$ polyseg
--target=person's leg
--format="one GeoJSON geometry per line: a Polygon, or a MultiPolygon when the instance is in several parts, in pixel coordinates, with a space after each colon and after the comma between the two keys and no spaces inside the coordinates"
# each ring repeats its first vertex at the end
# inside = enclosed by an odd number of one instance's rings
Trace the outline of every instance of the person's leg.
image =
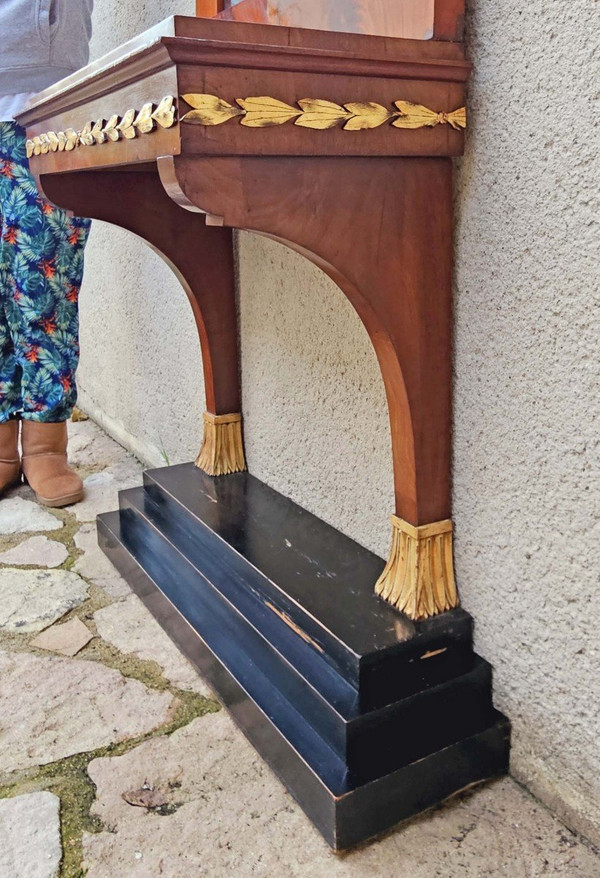
{"type": "Polygon", "coordinates": [[[16,229],[6,223],[3,205],[11,196],[15,173],[15,163],[12,158],[15,148],[16,139],[13,126],[9,123],[0,121],[0,495],[20,478],[20,461],[18,449],[18,426],[17,415],[22,410],[21,391],[21,379],[22,371],[16,357],[7,315],[7,301],[12,292],[12,262],[16,251],[15,246],[17,235],[16,229]]]}
{"type": "Polygon", "coordinates": [[[81,481],[66,463],[66,421],[70,416],[76,400],[75,372],[79,355],[78,332],[78,298],[83,270],[83,252],[89,229],[89,220],[68,217],[65,211],[53,208],[38,192],[25,155],[25,132],[13,123],[12,156],[12,176],[8,197],[2,202],[6,226],[10,227],[14,250],[9,277],[10,289],[6,304],[8,325],[21,373],[21,404],[23,459],[23,472],[41,501],[49,505],[65,505],[76,501],[82,497],[81,481]]]}

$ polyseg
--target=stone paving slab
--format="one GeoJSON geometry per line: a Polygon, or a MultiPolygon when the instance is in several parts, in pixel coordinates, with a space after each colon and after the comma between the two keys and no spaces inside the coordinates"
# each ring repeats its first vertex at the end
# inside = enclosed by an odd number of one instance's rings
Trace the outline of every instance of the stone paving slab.
{"type": "Polygon", "coordinates": [[[96,612],[94,618],[99,635],[106,641],[117,647],[122,652],[136,655],[140,659],[153,660],[163,668],[164,676],[175,686],[182,689],[190,690],[209,698],[212,694],[211,690],[197,673],[194,668],[182,655],[175,645],[138,598],[132,594],[126,599],[113,604],[96,612]]]}
{"type": "Polygon", "coordinates": [[[40,631],[86,600],[88,590],[88,584],[75,573],[63,570],[25,570],[10,568],[0,569],[0,632],[28,633],[40,631]]]}
{"type": "Polygon", "coordinates": [[[103,468],[128,458],[129,456],[125,449],[108,436],[93,421],[89,420],[84,422],[68,423],[69,443],[69,460],[74,467],[84,467],[103,468]]]}
{"type": "Polygon", "coordinates": [[[83,501],[67,508],[73,512],[78,521],[85,522],[94,521],[99,513],[118,509],[118,490],[139,486],[142,482],[142,468],[140,463],[133,458],[126,458],[102,471],[91,475],[84,479],[85,494],[83,501]]]}
{"type": "Polygon", "coordinates": [[[73,570],[103,589],[112,597],[116,598],[125,596],[131,593],[130,586],[120,575],[98,545],[96,523],[84,523],[74,537],[76,547],[84,553],[74,565],[73,570]]]}
{"type": "Polygon", "coordinates": [[[68,551],[65,544],[49,539],[45,536],[36,536],[28,539],[11,549],[0,554],[0,564],[16,566],[35,566],[47,568],[59,567],[68,558],[68,551]]]}
{"type": "Polygon", "coordinates": [[[151,691],[138,681],[124,677],[120,672],[91,661],[0,651],[0,773],[43,765],[74,754],[94,750],[113,743],[137,737],[163,724],[170,718],[173,699],[170,693],[151,691]]]}
{"type": "Polygon", "coordinates": [[[54,652],[66,656],[72,657],[81,651],[94,636],[84,623],[77,618],[73,618],[66,623],[54,625],[46,629],[30,642],[30,646],[54,652]]]}
{"type": "Polygon", "coordinates": [[[121,757],[94,760],[87,769],[98,791],[92,811],[102,819],[107,831],[83,837],[87,878],[112,878],[116,875],[140,878],[179,878],[183,875],[212,878],[265,878],[295,876],[315,878],[367,878],[396,875],[411,878],[545,878],[569,875],[579,878],[599,878],[600,859],[511,779],[500,780],[450,801],[444,806],[406,824],[375,843],[342,856],[333,854],[283,787],[223,711],[201,718],[170,736],[147,741],[121,757]],[[158,812],[130,805],[122,796],[145,786],[159,791],[167,802],[158,812]]]}
{"type": "Polygon", "coordinates": [[[58,530],[63,527],[63,522],[57,517],[34,501],[18,496],[3,498],[0,504],[0,535],[58,530]]]}
{"type": "Polygon", "coordinates": [[[42,791],[0,800],[0,875],[4,878],[54,878],[58,876],[62,853],[60,837],[59,798],[50,792],[42,791]]]}

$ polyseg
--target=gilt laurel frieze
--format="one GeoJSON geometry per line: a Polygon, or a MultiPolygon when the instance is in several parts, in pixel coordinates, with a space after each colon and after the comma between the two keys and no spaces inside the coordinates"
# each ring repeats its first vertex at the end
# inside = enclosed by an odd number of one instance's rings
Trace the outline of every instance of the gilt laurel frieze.
{"type": "MultiPolygon", "coordinates": [[[[319,99],[302,99],[294,106],[270,97],[253,97],[236,99],[237,107],[216,96],[207,94],[184,94],[183,99],[192,109],[181,117],[181,122],[204,126],[217,126],[237,117],[243,126],[254,128],[272,127],[292,122],[297,126],[315,130],[324,130],[339,127],[345,131],[358,131],[374,129],[388,123],[394,128],[414,130],[448,124],[455,130],[466,129],[466,108],[462,107],[451,112],[437,112],[422,105],[400,100],[394,102],[392,109],[375,102],[361,101],[341,104],[319,99]]],[[[141,135],[150,133],[158,127],[171,128],[177,120],[173,96],[166,96],[156,106],[151,102],[144,104],[141,110],[129,109],[122,117],[115,113],[106,121],[102,119],[87,123],[81,130],[69,128],[64,131],[43,133],[27,140],[27,157],[59,151],[69,151],[82,146],[91,146],[122,140],[131,140],[141,135]]]]}
{"type": "Polygon", "coordinates": [[[151,102],[144,104],[140,110],[130,109],[123,115],[114,114],[106,121],[100,118],[94,122],[89,122],[80,130],[69,128],[64,131],[43,133],[27,140],[26,147],[27,157],[59,151],[69,151],[82,146],[86,147],[125,139],[130,140],[142,135],[150,133],[158,127],[166,129],[172,127],[176,121],[176,110],[173,96],[166,96],[156,105],[151,102]]]}
{"type": "Polygon", "coordinates": [[[462,107],[452,112],[436,112],[422,105],[400,100],[394,102],[394,110],[378,103],[363,101],[346,103],[342,105],[330,101],[317,99],[302,99],[294,106],[271,97],[253,97],[236,99],[237,107],[214,95],[206,94],[184,94],[183,99],[192,109],[181,117],[182,122],[205,126],[217,126],[237,117],[243,126],[257,128],[276,126],[291,122],[300,127],[318,130],[335,128],[342,124],[342,131],[357,131],[377,128],[387,123],[398,129],[417,129],[447,124],[457,130],[466,128],[466,108],[462,107]]]}

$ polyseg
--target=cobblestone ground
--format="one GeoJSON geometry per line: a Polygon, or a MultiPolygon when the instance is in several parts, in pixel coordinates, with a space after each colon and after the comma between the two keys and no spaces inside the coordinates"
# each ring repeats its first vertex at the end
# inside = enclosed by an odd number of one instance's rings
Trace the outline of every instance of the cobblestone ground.
{"type": "Polygon", "coordinates": [[[0,502],[0,878],[165,878],[301,876],[336,878],[404,875],[413,878],[481,878],[498,875],[513,878],[564,875],[593,878],[600,875],[599,853],[573,834],[509,778],[458,797],[424,817],[409,822],[375,844],[342,856],[332,854],[296,805],[214,700],[208,689],[96,547],[95,514],[117,507],[117,490],[141,483],[141,465],[89,421],[71,424],[71,458],[86,481],[86,501],[66,510],[43,510],[35,504],[29,488],[21,485],[0,502]]]}

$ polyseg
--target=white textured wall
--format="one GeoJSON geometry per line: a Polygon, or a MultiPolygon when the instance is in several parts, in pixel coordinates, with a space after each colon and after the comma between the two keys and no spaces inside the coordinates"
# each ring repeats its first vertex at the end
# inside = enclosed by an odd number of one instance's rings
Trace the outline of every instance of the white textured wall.
{"type": "MultiPolygon", "coordinates": [[[[201,441],[204,400],[199,343],[189,304],[183,290],[163,261],[144,243],[131,234],[96,221],[93,226],[86,254],[86,271],[81,300],[81,337],[82,355],[78,378],[81,405],[119,439],[130,446],[145,461],[156,465],[189,459],[197,453],[201,441]]],[[[195,0],[149,0],[143,3],[118,0],[96,0],[91,55],[94,59],[172,14],[194,14],[195,0]]]]}
{"type": "Polygon", "coordinates": [[[470,135],[459,173],[456,283],[457,321],[454,469],[454,513],[457,526],[457,570],[463,601],[476,620],[478,650],[495,665],[497,699],[514,723],[513,772],[540,797],[599,841],[600,837],[600,476],[600,273],[600,115],[600,4],[585,0],[505,0],[501,3],[472,0],[469,13],[470,55],[475,65],[470,101],[470,135]]]}
{"type": "MultiPolygon", "coordinates": [[[[600,669],[598,583],[600,542],[598,311],[599,120],[598,103],[599,4],[584,0],[504,0],[503,4],[472,0],[469,20],[471,57],[475,64],[467,154],[459,166],[456,293],[457,307],[454,473],[457,575],[464,605],[476,618],[478,650],[496,666],[496,702],[514,722],[513,773],[573,825],[600,841],[599,719],[600,669]]],[[[244,410],[250,470],[384,556],[388,549],[387,515],[392,511],[391,458],[383,386],[365,332],[338,288],[300,257],[269,241],[242,235],[240,239],[240,289],[244,410]]],[[[189,459],[197,451],[203,402],[197,367],[198,346],[186,297],[155,255],[131,238],[96,224],[90,244],[82,306],[83,404],[149,459],[158,460],[161,443],[172,461],[189,459]]],[[[191,11],[192,1],[136,4],[97,0],[95,55],[170,13],[191,11]]]]}

